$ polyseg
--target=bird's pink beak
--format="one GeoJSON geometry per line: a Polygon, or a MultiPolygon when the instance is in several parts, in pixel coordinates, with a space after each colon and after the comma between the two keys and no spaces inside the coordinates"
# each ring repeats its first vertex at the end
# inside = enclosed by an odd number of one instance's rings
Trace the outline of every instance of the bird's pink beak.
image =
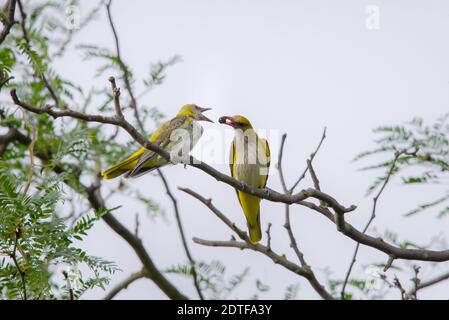
{"type": "Polygon", "coordinates": [[[238,123],[235,121],[233,117],[229,116],[221,116],[218,121],[219,123],[228,125],[234,128],[236,127],[238,123]]]}

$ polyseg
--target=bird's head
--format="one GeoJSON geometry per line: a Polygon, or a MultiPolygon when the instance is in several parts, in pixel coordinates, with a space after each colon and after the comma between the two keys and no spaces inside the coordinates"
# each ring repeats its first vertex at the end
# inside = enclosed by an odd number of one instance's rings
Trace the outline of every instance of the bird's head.
{"type": "Polygon", "coordinates": [[[210,108],[203,108],[198,106],[194,104],[185,104],[180,110],[177,115],[178,116],[187,116],[199,121],[205,121],[214,122],[203,114],[203,112],[210,110],[212,109],[210,108]]]}
{"type": "Polygon", "coordinates": [[[252,128],[252,126],[250,122],[246,117],[239,115],[235,115],[233,116],[223,116],[218,119],[219,123],[225,124],[230,126],[234,128],[235,129],[239,129],[244,131],[252,128]]]}

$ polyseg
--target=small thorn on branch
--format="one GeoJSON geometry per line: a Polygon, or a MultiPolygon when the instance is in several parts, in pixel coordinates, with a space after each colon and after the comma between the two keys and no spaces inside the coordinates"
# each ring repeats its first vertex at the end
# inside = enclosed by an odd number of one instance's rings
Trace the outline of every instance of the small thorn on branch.
{"type": "Polygon", "coordinates": [[[392,265],[392,264],[395,259],[396,258],[392,255],[390,255],[386,265],[385,266],[383,270],[384,272],[388,271],[388,270],[392,265]]]}

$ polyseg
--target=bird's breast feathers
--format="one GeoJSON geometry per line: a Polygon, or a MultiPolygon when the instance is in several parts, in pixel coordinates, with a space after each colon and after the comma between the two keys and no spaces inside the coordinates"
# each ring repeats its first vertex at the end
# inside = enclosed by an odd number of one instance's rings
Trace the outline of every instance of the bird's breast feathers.
{"type": "Polygon", "coordinates": [[[236,135],[231,152],[231,160],[233,176],[238,180],[246,183],[251,186],[259,188],[260,187],[264,187],[267,179],[268,171],[270,162],[268,145],[266,140],[257,137],[256,134],[254,139],[250,136],[236,135]]]}

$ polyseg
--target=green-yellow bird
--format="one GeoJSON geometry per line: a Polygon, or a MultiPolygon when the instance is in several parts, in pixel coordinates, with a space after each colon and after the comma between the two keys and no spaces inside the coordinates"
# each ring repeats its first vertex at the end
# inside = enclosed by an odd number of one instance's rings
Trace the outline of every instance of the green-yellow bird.
{"type": "MultiPolygon", "coordinates": [[[[214,122],[202,114],[211,108],[202,108],[194,104],[188,104],[183,106],[174,118],[161,124],[157,130],[151,136],[149,141],[155,143],[169,152],[174,150],[178,156],[178,152],[190,152],[202,134],[203,129],[196,121],[205,121],[214,122]]],[[[121,162],[102,172],[103,179],[113,179],[125,173],[125,178],[140,176],[162,166],[166,165],[168,161],[154,152],[143,147],[121,162]]]]}
{"type": "MultiPolygon", "coordinates": [[[[237,180],[243,182],[252,187],[257,188],[265,188],[268,177],[270,162],[270,151],[267,139],[259,138],[248,119],[240,115],[233,116],[224,116],[219,119],[220,123],[227,124],[235,129],[235,133],[233,141],[231,145],[230,162],[231,175],[237,180]]],[[[261,198],[237,190],[237,196],[247,221],[250,241],[253,243],[257,243],[261,240],[262,236],[260,220],[260,204],[261,198]]]]}

